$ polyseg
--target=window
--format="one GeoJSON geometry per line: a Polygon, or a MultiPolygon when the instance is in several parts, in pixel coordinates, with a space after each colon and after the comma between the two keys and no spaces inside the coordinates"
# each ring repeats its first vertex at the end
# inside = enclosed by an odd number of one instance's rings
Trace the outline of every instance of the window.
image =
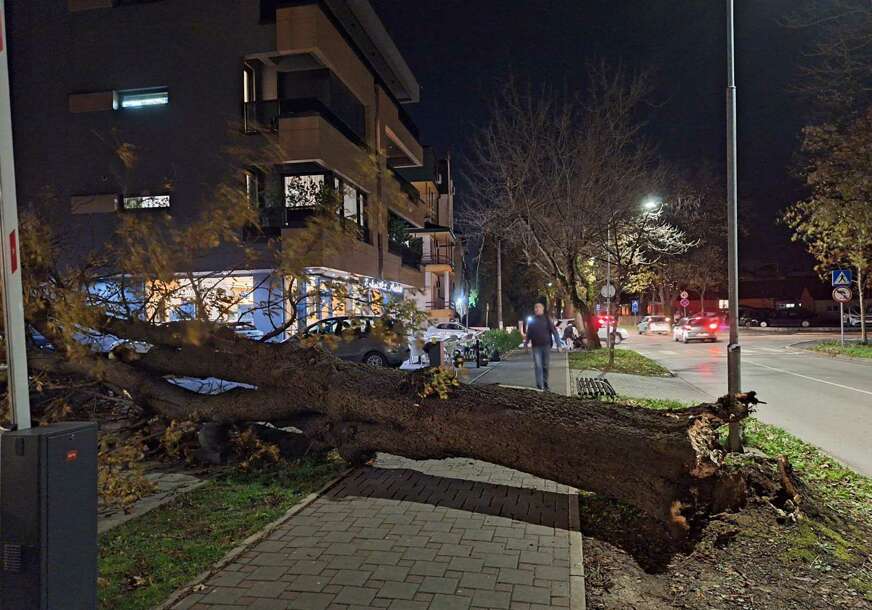
{"type": "Polygon", "coordinates": [[[170,195],[156,195],[154,196],[125,196],[123,200],[123,209],[128,210],[171,208],[170,195]]]}
{"type": "Polygon", "coordinates": [[[259,173],[255,171],[250,170],[244,172],[246,198],[249,204],[255,207],[259,207],[261,202],[261,177],[259,173]]]}
{"type": "Polygon", "coordinates": [[[367,227],[366,214],[366,193],[338,177],[334,179],[334,183],[337,193],[341,193],[342,199],[342,206],[340,212],[341,217],[361,227],[367,227]]]}
{"type": "Polygon", "coordinates": [[[169,103],[169,96],[167,87],[159,87],[155,88],[130,90],[119,91],[118,96],[120,108],[133,109],[154,106],[165,105],[169,103]]]}
{"type": "Polygon", "coordinates": [[[325,184],[325,175],[317,174],[315,175],[285,176],[284,180],[285,188],[285,203],[287,208],[311,208],[316,206],[325,184]]]}
{"type": "Polygon", "coordinates": [[[256,101],[255,86],[255,72],[253,67],[247,64],[243,65],[243,102],[248,103],[256,101]]]}

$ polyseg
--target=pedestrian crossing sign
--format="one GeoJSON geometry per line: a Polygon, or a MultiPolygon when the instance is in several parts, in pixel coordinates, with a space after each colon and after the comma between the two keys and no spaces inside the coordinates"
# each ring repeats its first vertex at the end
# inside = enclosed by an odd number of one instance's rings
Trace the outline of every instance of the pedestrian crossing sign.
{"type": "Polygon", "coordinates": [[[840,269],[836,269],[831,271],[832,286],[851,286],[853,278],[851,270],[840,269]]]}

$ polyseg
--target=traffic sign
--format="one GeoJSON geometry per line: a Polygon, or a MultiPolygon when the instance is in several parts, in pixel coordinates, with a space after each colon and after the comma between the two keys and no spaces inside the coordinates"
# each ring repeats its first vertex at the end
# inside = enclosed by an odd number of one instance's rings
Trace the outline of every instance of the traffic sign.
{"type": "Polygon", "coordinates": [[[851,301],[853,297],[851,288],[844,286],[838,286],[833,290],[832,295],[834,301],[841,303],[847,303],[851,301]]]}
{"type": "Polygon", "coordinates": [[[633,315],[637,315],[639,312],[639,308],[640,304],[638,299],[633,299],[631,302],[631,310],[633,315]]]}
{"type": "Polygon", "coordinates": [[[680,297],[685,300],[689,298],[689,293],[685,290],[680,293],[680,297]]]}
{"type": "Polygon", "coordinates": [[[686,307],[690,306],[690,301],[686,298],[682,298],[680,302],[680,305],[684,308],[688,308],[686,307]]]}
{"type": "Polygon", "coordinates": [[[852,285],[853,279],[853,275],[852,270],[846,269],[836,269],[831,271],[831,276],[832,286],[848,286],[852,285]]]}
{"type": "Polygon", "coordinates": [[[610,284],[606,284],[601,288],[600,294],[605,298],[611,299],[615,296],[616,292],[614,285],[610,284]]]}

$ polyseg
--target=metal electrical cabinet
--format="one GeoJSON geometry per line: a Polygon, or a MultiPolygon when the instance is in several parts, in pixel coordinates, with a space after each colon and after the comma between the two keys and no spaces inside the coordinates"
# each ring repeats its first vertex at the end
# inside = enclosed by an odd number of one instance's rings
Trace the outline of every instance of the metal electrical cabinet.
{"type": "Polygon", "coordinates": [[[0,434],[0,610],[93,610],[96,606],[97,552],[97,429],[96,424],[70,422],[0,434]]]}

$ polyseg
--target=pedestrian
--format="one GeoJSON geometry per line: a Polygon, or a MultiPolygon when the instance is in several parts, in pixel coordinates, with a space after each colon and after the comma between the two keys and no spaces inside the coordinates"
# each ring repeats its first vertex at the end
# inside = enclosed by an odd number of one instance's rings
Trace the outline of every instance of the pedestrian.
{"type": "Polygon", "coordinates": [[[538,302],[534,306],[534,315],[528,323],[524,343],[525,349],[532,343],[533,358],[536,386],[539,390],[550,391],[548,378],[550,359],[550,353],[553,346],[560,346],[560,338],[553,323],[545,312],[544,303],[538,302]]]}
{"type": "Polygon", "coordinates": [[[563,332],[563,338],[564,344],[567,348],[570,352],[574,346],[575,347],[577,336],[576,330],[574,324],[571,322],[567,322],[563,332]]]}

